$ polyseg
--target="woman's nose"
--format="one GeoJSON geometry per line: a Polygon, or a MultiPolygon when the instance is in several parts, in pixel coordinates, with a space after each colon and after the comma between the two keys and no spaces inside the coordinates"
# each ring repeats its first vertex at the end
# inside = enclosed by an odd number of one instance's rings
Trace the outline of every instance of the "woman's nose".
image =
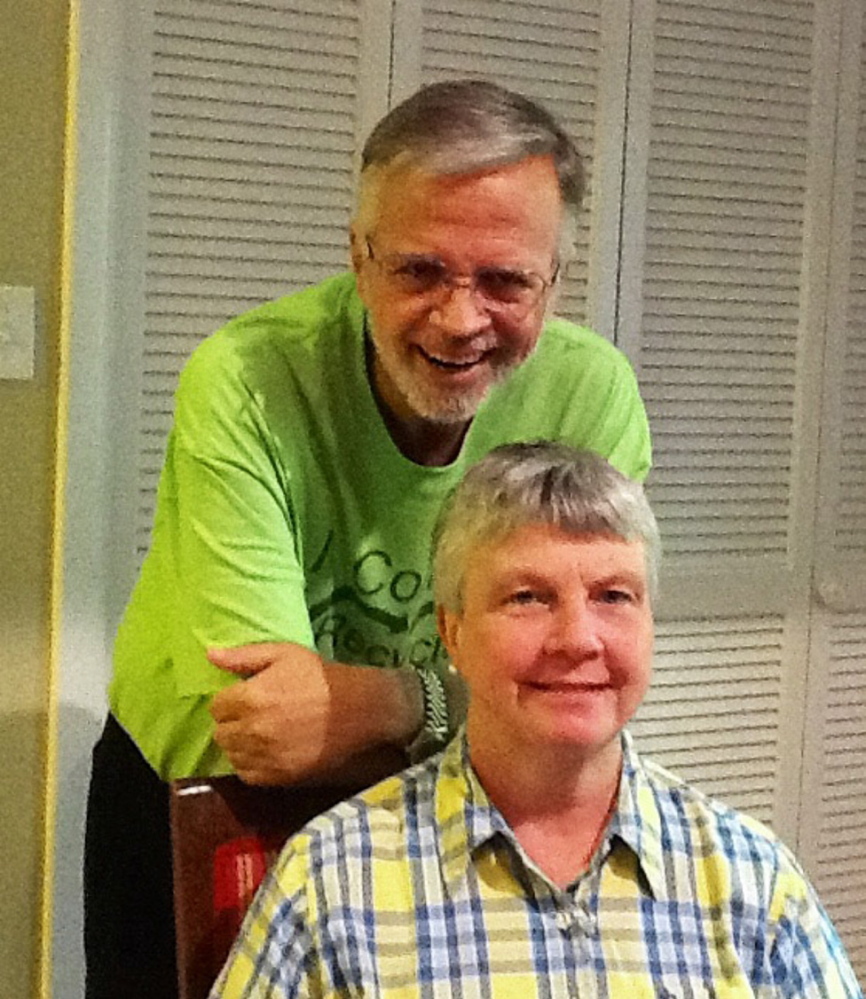
{"type": "Polygon", "coordinates": [[[547,645],[548,649],[582,657],[595,655],[602,647],[598,623],[591,606],[582,601],[574,600],[560,604],[551,620],[551,628],[547,645]]]}

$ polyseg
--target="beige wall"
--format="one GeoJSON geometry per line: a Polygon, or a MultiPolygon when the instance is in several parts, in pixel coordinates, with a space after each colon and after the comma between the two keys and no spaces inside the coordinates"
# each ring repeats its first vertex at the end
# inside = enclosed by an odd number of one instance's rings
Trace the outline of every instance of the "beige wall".
{"type": "Polygon", "coordinates": [[[67,20],[67,0],[42,0],[20,3],[4,0],[0,48],[3,85],[0,89],[0,284],[35,286],[37,299],[36,375],[28,381],[0,380],[0,731],[2,846],[0,856],[0,999],[30,999],[35,993],[38,958],[40,866],[43,843],[44,734],[47,705],[50,562],[57,398],[59,303],[59,275],[67,20]]]}

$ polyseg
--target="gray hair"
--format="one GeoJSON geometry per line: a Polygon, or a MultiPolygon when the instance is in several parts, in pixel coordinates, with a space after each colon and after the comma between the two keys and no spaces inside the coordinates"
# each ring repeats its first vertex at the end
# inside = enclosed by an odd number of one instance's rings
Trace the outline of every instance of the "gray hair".
{"type": "Polygon", "coordinates": [[[574,142],[548,111],[538,103],[490,81],[468,79],[441,82],[424,86],[385,115],[372,131],[362,150],[360,200],[364,198],[365,174],[373,168],[401,165],[418,167],[437,175],[470,173],[516,162],[531,156],[550,155],[556,172],[567,221],[565,236],[573,243],[576,218],[584,192],[584,173],[580,155],[574,142]]]}
{"type": "Polygon", "coordinates": [[[478,545],[499,539],[526,525],[549,524],[576,535],[608,535],[627,541],[643,541],[650,601],[655,601],[660,557],[660,542],[657,524],[641,484],[626,477],[596,453],[553,442],[512,443],[495,448],[467,472],[442,508],[434,532],[433,557],[433,586],[436,603],[453,612],[461,612],[463,583],[471,554],[478,545]]]}

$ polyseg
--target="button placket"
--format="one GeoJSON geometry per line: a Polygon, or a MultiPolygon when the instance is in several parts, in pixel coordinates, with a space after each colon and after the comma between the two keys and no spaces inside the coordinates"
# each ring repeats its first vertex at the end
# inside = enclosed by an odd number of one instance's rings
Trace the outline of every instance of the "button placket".
{"type": "Polygon", "coordinates": [[[593,900],[597,899],[600,886],[601,872],[601,864],[590,868],[587,873],[574,887],[572,904],[574,908],[576,925],[583,936],[595,938],[598,934],[598,920],[594,910],[593,900]]]}

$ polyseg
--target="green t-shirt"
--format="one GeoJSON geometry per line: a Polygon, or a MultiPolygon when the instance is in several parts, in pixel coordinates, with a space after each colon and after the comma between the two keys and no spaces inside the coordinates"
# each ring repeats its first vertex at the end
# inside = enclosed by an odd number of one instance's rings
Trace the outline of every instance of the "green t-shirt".
{"type": "Polygon", "coordinates": [[[212,695],[235,679],[207,662],[205,649],[265,641],[298,642],[340,662],[445,669],[447,656],[437,635],[430,586],[430,534],[441,501],[470,465],[499,443],[548,437],[599,451],[626,474],[642,479],[650,465],[649,431],[633,372],[621,352],[591,331],[557,319],[547,322],[535,353],[505,383],[491,390],[470,426],[459,457],[448,467],[420,467],[399,453],[383,423],[367,379],[364,358],[364,312],[350,273],[235,318],[196,349],[181,376],[158,496],[152,543],[117,635],[110,699],[113,712],[163,778],[230,772],[231,766],[212,741],[213,723],[207,709],[212,695]]]}

